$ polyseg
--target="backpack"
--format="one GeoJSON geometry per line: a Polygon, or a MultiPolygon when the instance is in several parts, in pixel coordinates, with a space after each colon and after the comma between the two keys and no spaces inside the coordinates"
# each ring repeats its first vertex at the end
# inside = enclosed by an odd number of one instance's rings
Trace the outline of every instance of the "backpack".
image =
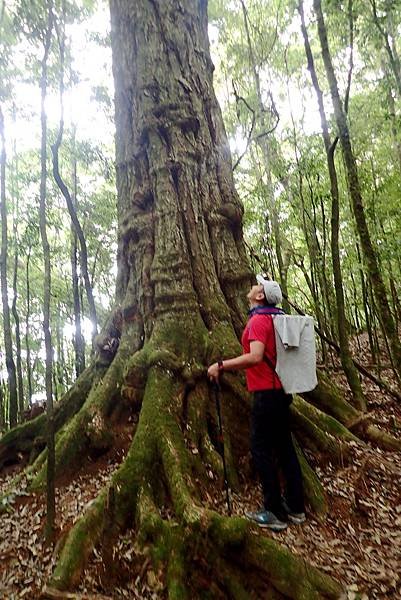
{"type": "Polygon", "coordinates": [[[264,360],[279,378],[285,392],[289,394],[304,393],[312,390],[317,386],[316,363],[316,348],[313,316],[287,315],[275,309],[263,312],[272,316],[274,326],[276,345],[276,367],[268,357],[264,354],[264,360]]]}

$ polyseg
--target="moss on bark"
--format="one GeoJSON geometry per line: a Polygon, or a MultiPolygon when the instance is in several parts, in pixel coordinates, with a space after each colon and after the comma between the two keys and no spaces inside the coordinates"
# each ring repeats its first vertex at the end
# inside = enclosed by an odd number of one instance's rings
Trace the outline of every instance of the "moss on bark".
{"type": "MultiPolygon", "coordinates": [[[[0,440],[0,469],[7,463],[19,462],[21,459],[21,455],[35,458],[37,453],[35,450],[35,444],[38,445],[38,440],[42,440],[41,445],[45,446],[46,428],[46,414],[44,413],[34,419],[21,424],[7,432],[0,440]]],[[[104,372],[104,369],[92,365],[84,371],[69,390],[54,408],[54,423],[55,431],[58,431],[81,407],[90,391],[96,384],[104,372]]]]}

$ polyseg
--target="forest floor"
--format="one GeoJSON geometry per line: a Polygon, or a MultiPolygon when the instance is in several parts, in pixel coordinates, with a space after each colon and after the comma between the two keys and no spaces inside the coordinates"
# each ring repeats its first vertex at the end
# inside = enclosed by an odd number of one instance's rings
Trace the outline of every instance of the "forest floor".
{"type": "MultiPolygon", "coordinates": [[[[327,494],[330,509],[325,521],[320,521],[309,514],[306,523],[300,526],[292,525],[280,534],[258,529],[259,535],[271,536],[285,546],[343,583],[347,590],[348,600],[401,599],[401,488],[400,484],[401,454],[377,449],[363,450],[351,442],[353,459],[345,465],[334,466],[330,463],[318,466],[313,456],[307,455],[316,470],[327,494]]],[[[16,490],[12,511],[0,517],[0,600],[37,599],[54,566],[60,541],[109,479],[129,448],[132,425],[127,423],[121,426],[119,447],[96,461],[88,461],[81,466],[73,481],[60,481],[57,493],[57,507],[58,543],[54,549],[45,545],[43,537],[46,505],[44,496],[26,494],[23,481],[16,490]]],[[[164,598],[163,583],[152,569],[150,559],[136,544],[133,530],[128,530],[109,551],[114,566],[104,566],[101,556],[95,551],[91,562],[85,572],[79,591],[81,600],[123,598],[156,600],[164,598]]],[[[370,410],[377,423],[394,435],[399,436],[394,424],[401,422],[401,408],[396,401],[365,381],[365,389],[370,410]]],[[[261,494],[258,484],[243,481],[240,493],[231,493],[233,514],[244,515],[244,510],[260,506],[261,494]]],[[[226,513],[224,490],[215,487],[215,493],[205,492],[205,503],[222,513],[226,513]]],[[[19,467],[12,467],[0,474],[0,495],[8,488],[19,467]]]]}

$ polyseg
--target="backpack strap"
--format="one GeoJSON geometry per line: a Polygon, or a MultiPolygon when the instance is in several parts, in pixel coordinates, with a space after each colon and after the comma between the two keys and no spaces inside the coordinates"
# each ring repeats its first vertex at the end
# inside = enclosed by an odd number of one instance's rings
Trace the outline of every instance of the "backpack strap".
{"type": "Polygon", "coordinates": [[[263,359],[265,362],[270,368],[273,374],[273,390],[277,389],[276,388],[276,377],[278,377],[275,370],[275,367],[269,357],[265,354],[263,355],[263,359]]]}
{"type": "MultiPolygon", "coordinates": [[[[272,360],[264,353],[263,355],[263,359],[265,363],[269,366],[273,374],[273,390],[277,389],[276,388],[276,377],[278,378],[277,373],[276,375],[275,367],[272,360]]],[[[284,312],[279,309],[272,309],[275,311],[269,312],[265,312],[264,314],[272,316],[273,334],[274,335],[275,335],[274,330],[274,319],[273,315],[280,314],[285,314],[284,312]]]]}

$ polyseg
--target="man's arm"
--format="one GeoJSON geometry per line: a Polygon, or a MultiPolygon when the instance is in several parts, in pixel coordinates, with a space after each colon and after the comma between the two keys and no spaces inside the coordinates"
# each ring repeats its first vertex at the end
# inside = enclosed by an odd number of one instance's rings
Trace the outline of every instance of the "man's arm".
{"type": "MultiPolygon", "coordinates": [[[[222,361],[222,370],[242,370],[256,365],[263,361],[265,343],[258,341],[250,341],[250,352],[233,358],[222,361]]],[[[217,381],[221,370],[217,362],[211,365],[208,369],[208,379],[217,381]]]]}

